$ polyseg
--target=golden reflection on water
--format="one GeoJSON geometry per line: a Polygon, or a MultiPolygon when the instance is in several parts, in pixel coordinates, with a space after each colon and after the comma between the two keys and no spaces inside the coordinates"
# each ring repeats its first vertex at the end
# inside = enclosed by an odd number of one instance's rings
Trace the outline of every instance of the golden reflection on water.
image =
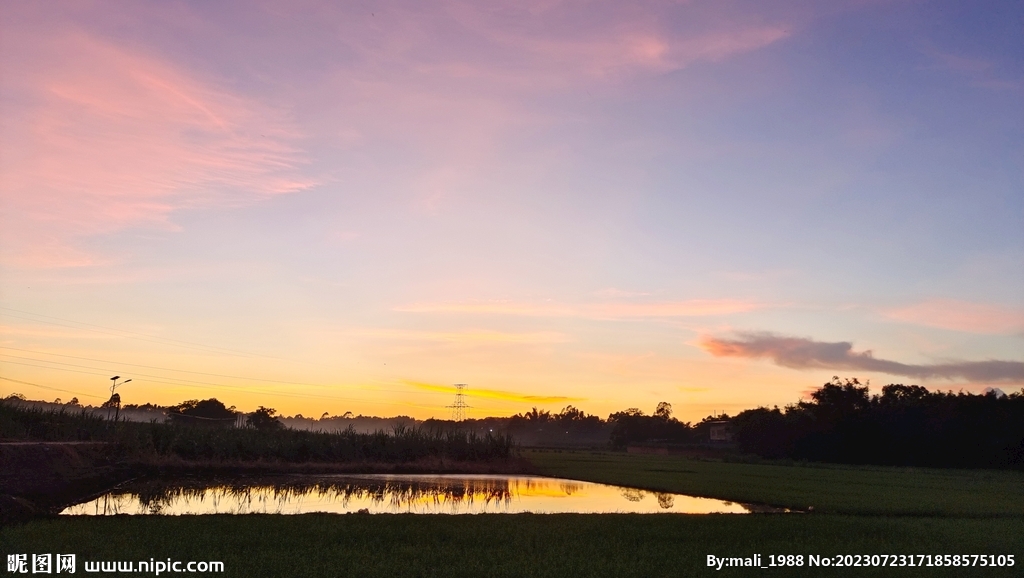
{"type": "Polygon", "coordinates": [[[740,504],[718,500],[569,480],[527,476],[465,475],[342,475],[338,476],[307,476],[226,483],[183,482],[172,485],[158,482],[141,483],[105,494],[94,500],[65,508],[62,515],[114,515],[118,514],[153,515],[273,513],[294,514],[318,512],[339,513],[418,513],[423,514],[532,513],[748,513],[750,509],[740,504]]]}

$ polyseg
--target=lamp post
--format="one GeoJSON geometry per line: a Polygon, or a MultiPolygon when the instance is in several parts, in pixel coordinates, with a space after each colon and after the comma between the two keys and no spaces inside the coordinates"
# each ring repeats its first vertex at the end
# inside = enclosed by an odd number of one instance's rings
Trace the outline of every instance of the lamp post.
{"type": "MultiPolygon", "coordinates": [[[[115,376],[110,378],[112,382],[111,389],[111,397],[109,403],[116,408],[115,417],[115,421],[119,418],[120,400],[119,395],[115,393],[116,388],[132,381],[132,379],[128,379],[118,384],[117,381],[122,376],[115,376]]],[[[109,408],[108,406],[108,421],[109,419],[109,408]]]]}

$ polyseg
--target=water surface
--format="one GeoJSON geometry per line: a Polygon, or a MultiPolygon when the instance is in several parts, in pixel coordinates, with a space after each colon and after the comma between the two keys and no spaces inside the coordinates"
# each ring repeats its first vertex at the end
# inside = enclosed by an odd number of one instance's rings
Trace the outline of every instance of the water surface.
{"type": "Polygon", "coordinates": [[[61,515],[117,515],[247,514],[252,513],[297,514],[318,512],[337,513],[406,513],[431,514],[522,513],[749,513],[754,507],[726,501],[564,479],[530,476],[478,475],[339,475],[335,476],[298,476],[261,481],[211,484],[200,482],[173,485],[151,482],[124,487],[87,502],[67,507],[61,515]]]}

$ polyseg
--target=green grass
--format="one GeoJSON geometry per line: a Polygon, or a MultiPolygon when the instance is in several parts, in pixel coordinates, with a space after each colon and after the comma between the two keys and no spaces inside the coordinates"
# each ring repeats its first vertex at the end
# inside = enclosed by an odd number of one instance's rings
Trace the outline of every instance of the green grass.
{"type": "Polygon", "coordinates": [[[828,465],[788,465],[695,460],[674,456],[615,453],[535,451],[523,454],[545,475],[751,503],[805,509],[812,505],[816,513],[834,513],[864,515],[959,516],[1024,516],[1024,473],[1011,471],[965,470],[828,465]]]}
{"type": "Polygon", "coordinates": [[[59,552],[78,554],[80,573],[82,560],[140,560],[159,559],[224,561],[227,576],[575,576],[675,576],[722,575],[749,576],[767,572],[773,576],[1018,576],[1024,552],[1024,519],[878,518],[853,516],[743,515],[523,515],[338,515],[70,518],[37,521],[22,526],[0,529],[0,554],[59,552]],[[1003,569],[921,568],[862,568],[858,569],[778,568],[771,571],[737,568],[716,572],[706,567],[706,556],[749,556],[753,554],[920,554],[969,553],[1016,554],[1018,566],[1003,569]]]}
{"type": "Polygon", "coordinates": [[[159,559],[224,561],[227,576],[644,576],[763,575],[780,576],[1019,576],[1024,562],[1024,479],[1019,473],[1003,472],[713,462],[669,456],[534,451],[526,454],[544,474],[734,500],[798,507],[817,506],[811,514],[699,515],[355,515],[243,516],[60,518],[43,519],[0,529],[0,556],[11,553],[77,553],[82,560],[140,560],[159,559]],[[760,553],[766,565],[770,554],[818,555],[855,554],[1013,554],[1017,564],[1011,568],[776,568],[768,570],[729,567],[717,572],[706,566],[707,556],[745,557],[760,553]]]}

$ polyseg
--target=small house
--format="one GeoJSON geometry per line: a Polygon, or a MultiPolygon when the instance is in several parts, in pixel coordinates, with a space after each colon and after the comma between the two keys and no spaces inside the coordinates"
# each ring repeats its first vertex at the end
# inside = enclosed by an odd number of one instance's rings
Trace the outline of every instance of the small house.
{"type": "Polygon", "coordinates": [[[727,420],[717,420],[709,423],[709,437],[711,443],[729,443],[733,441],[733,431],[731,422],[727,420]]]}

